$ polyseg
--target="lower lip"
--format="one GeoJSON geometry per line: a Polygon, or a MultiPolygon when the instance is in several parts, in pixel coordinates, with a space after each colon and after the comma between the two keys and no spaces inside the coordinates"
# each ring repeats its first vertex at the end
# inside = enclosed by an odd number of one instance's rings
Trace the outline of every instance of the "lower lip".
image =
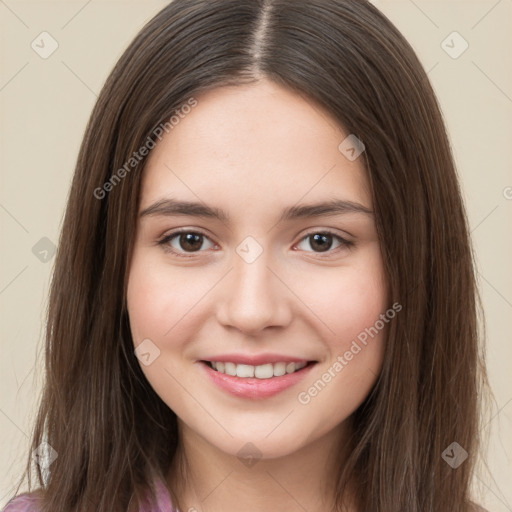
{"type": "Polygon", "coordinates": [[[293,373],[267,379],[249,378],[242,378],[222,373],[212,369],[207,363],[201,362],[200,363],[207,375],[218,387],[237,397],[255,399],[267,398],[275,395],[295,385],[303,379],[312,369],[315,363],[311,363],[300,370],[293,373]]]}

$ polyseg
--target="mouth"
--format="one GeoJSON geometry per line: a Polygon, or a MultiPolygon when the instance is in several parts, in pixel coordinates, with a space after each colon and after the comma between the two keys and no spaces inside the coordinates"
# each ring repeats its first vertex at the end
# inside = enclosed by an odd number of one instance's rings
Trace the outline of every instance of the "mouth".
{"type": "Polygon", "coordinates": [[[305,378],[317,363],[317,361],[308,361],[304,360],[267,362],[259,365],[253,365],[231,361],[219,361],[202,360],[198,362],[209,380],[222,390],[239,398],[250,399],[264,399],[278,394],[296,385],[305,378]]]}
{"type": "Polygon", "coordinates": [[[227,361],[201,361],[212,369],[220,373],[241,378],[269,379],[295,373],[310,365],[315,364],[315,361],[287,362],[287,361],[257,365],[239,364],[227,361]]]}

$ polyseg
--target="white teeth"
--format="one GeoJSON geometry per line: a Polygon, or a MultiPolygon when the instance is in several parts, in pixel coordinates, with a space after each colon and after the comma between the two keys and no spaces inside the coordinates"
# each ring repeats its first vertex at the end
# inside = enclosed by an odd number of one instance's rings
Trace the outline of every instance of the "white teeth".
{"type": "Polygon", "coordinates": [[[255,370],[254,366],[242,364],[238,364],[236,368],[236,376],[246,378],[250,377],[254,377],[255,370]]]}
{"type": "Polygon", "coordinates": [[[263,364],[265,365],[260,365],[255,367],[254,376],[260,379],[267,379],[273,377],[273,365],[271,364],[263,364]]]}
{"type": "Polygon", "coordinates": [[[219,372],[229,375],[244,378],[248,378],[255,377],[261,379],[268,379],[274,377],[278,377],[287,374],[293,373],[305,367],[307,364],[306,362],[296,363],[293,362],[289,363],[284,362],[270,363],[256,366],[243,364],[237,364],[229,362],[211,362],[212,367],[219,372]]]}
{"type": "Polygon", "coordinates": [[[225,367],[224,373],[225,373],[232,376],[236,376],[236,365],[233,363],[226,362],[225,364],[224,362],[224,369],[225,367]]]}
{"type": "Polygon", "coordinates": [[[282,362],[281,362],[273,364],[274,368],[273,372],[274,376],[281,376],[286,374],[286,363],[282,362]]]}

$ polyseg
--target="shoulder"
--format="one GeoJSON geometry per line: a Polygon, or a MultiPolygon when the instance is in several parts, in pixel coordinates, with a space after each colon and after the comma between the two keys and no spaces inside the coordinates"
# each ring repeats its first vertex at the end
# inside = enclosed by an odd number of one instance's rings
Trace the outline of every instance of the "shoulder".
{"type": "MultiPolygon", "coordinates": [[[[0,512],[40,512],[41,491],[35,491],[28,493],[23,493],[11,499],[0,512]]],[[[154,482],[156,494],[157,502],[150,504],[148,508],[143,507],[140,512],[154,512],[163,510],[176,511],[172,504],[169,492],[162,479],[157,477],[154,482]]]]}
{"type": "Polygon", "coordinates": [[[172,503],[171,497],[168,489],[161,476],[155,475],[153,479],[153,484],[155,489],[157,501],[154,505],[155,509],[151,508],[149,511],[144,510],[140,512],[153,512],[153,510],[168,510],[172,512],[177,512],[172,503]]]}
{"type": "Polygon", "coordinates": [[[40,508],[39,507],[40,495],[36,492],[29,493],[24,493],[17,496],[10,500],[7,504],[2,510],[2,512],[39,512],[40,508]]]}

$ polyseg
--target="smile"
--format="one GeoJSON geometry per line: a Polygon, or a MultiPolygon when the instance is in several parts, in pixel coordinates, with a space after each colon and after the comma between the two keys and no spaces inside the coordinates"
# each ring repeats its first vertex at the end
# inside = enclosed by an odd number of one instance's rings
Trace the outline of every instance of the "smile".
{"type": "Polygon", "coordinates": [[[256,366],[245,364],[238,364],[231,362],[214,362],[208,361],[207,364],[216,371],[221,373],[242,378],[247,378],[268,379],[275,377],[279,377],[299,371],[308,364],[305,362],[280,362],[264,364],[256,366]]]}
{"type": "Polygon", "coordinates": [[[243,363],[236,363],[228,360],[226,361],[213,361],[203,360],[198,362],[205,373],[208,380],[221,390],[235,397],[246,399],[265,399],[278,394],[296,385],[309,374],[318,361],[288,361],[264,362],[254,365],[243,363]]]}

